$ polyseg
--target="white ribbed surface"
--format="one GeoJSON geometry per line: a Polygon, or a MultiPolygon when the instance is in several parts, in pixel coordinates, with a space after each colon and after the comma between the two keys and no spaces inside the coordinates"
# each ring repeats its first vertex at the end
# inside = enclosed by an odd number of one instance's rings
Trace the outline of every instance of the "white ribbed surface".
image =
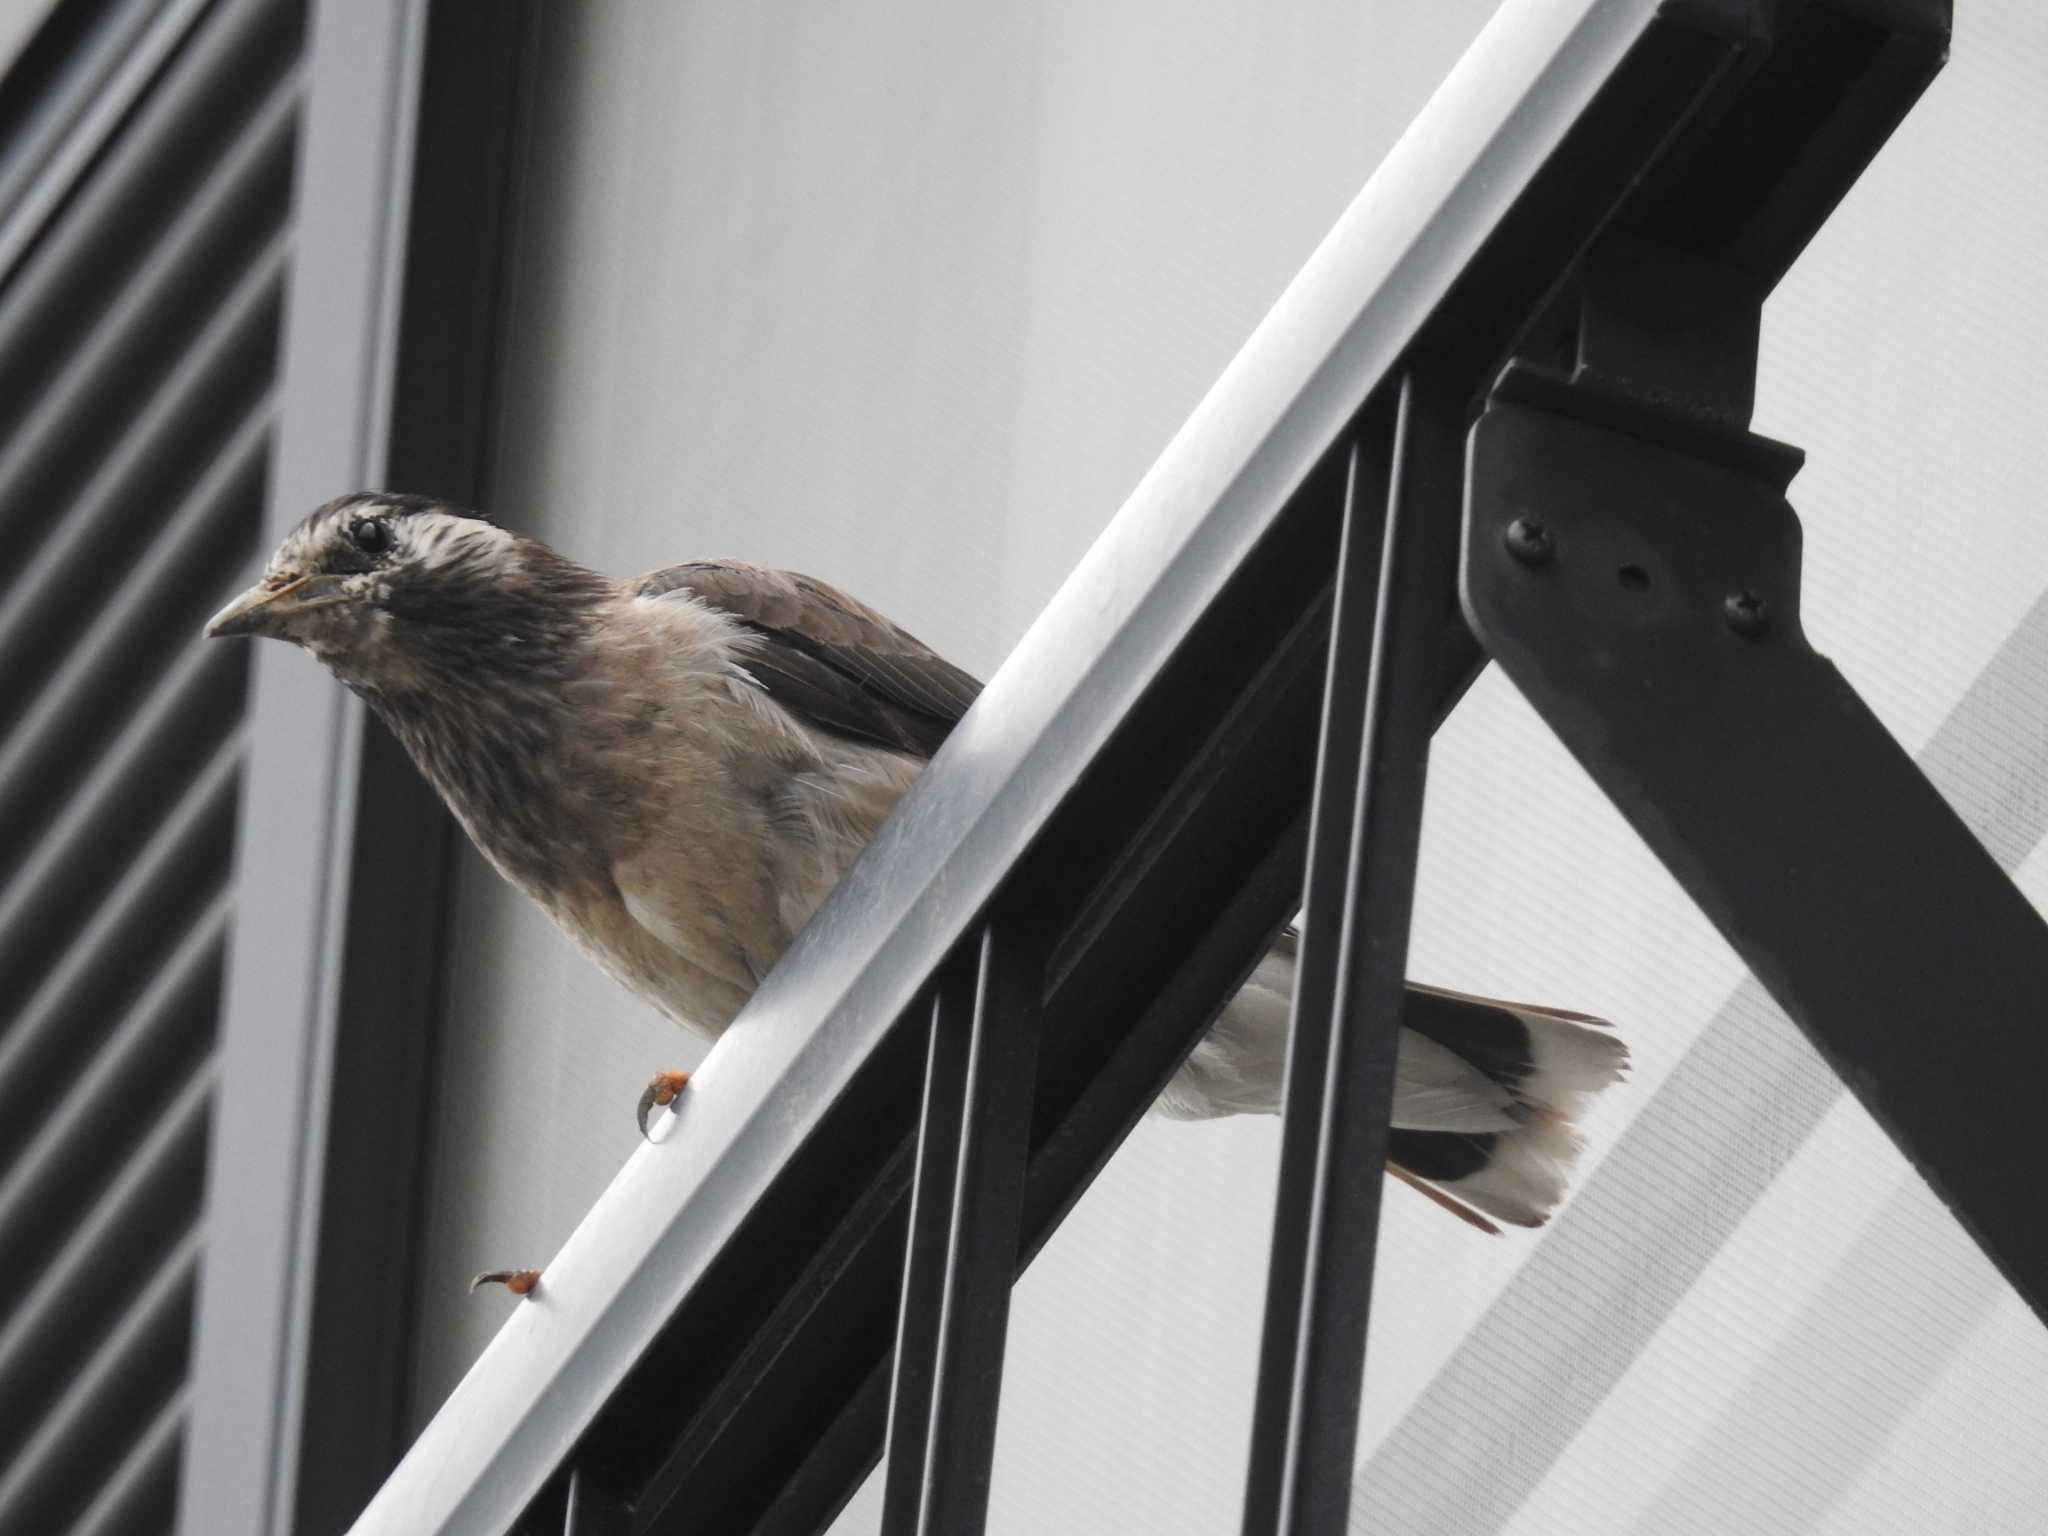
{"type": "MultiPolygon", "coordinates": [[[[1215,4],[959,6],[893,3],[808,12],[802,29],[750,9],[595,6],[552,24],[514,334],[501,513],[614,570],[721,552],[805,568],[851,587],[975,669],[998,661],[1490,10],[1488,3],[1215,4]]],[[[1410,1533],[2036,1531],[2048,1502],[2048,1340],[1509,687],[1487,676],[1438,740],[1411,971],[1423,979],[1595,1010],[1625,1024],[1637,1072],[1595,1111],[1578,1201],[1542,1236],[1482,1240],[1399,1187],[1389,1192],[1362,1434],[1358,1529],[1410,1533]]],[[[1807,517],[1807,625],[2032,893],[2047,895],[2048,751],[2048,403],[2037,377],[2048,334],[2040,274],[2048,261],[2048,15],[2027,0],[1962,0],[1954,63],[1772,305],[1758,427],[1811,450],[1794,498],[1807,517]]],[[[1276,1143],[1272,1123],[1143,1126],[1018,1291],[991,1521],[1000,1534],[1235,1531],[1276,1143]]],[[[650,1069],[688,1053],[472,862],[462,882],[446,1104],[424,1278],[422,1419],[489,1336],[506,1304],[456,1294],[472,1269],[546,1259],[630,1147],[629,1102],[650,1069]]],[[[839,1529],[874,1528],[872,1487],[839,1529]]]]}

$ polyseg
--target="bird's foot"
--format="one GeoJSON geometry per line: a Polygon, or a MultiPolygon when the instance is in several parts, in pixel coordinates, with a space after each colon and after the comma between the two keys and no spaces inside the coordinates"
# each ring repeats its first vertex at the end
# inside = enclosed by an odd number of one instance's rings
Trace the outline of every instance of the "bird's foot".
{"type": "Polygon", "coordinates": [[[653,1110],[658,1106],[672,1106],[689,1082],[689,1073],[682,1071],[664,1071],[656,1074],[641,1095],[638,1105],[636,1118],[643,1139],[649,1139],[648,1122],[653,1110]]]}
{"type": "Polygon", "coordinates": [[[537,1269],[503,1270],[480,1273],[470,1283],[469,1290],[472,1294],[486,1284],[503,1284],[512,1294],[531,1300],[539,1285],[542,1272],[537,1269]]]}

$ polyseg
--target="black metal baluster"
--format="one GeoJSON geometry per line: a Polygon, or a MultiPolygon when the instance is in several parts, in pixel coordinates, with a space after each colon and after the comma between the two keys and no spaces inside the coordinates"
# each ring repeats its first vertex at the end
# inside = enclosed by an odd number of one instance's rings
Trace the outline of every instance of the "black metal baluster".
{"type": "Polygon", "coordinates": [[[1309,857],[1307,910],[1290,1043],[1280,1175],[1243,1529],[1250,1536],[1305,1536],[1346,1529],[1380,1198],[1428,745],[1437,704],[1457,539],[1461,420],[1456,408],[1411,374],[1402,381],[1390,463],[1371,428],[1352,448],[1309,857]]]}
{"type": "Polygon", "coordinates": [[[1016,1270],[1020,1213],[1039,1029],[1035,967],[1025,964],[1011,929],[983,926],[971,965],[954,963],[943,972],[934,1001],[885,1456],[883,1536],[975,1536],[985,1521],[1010,1291],[1016,1270]]]}
{"type": "Polygon", "coordinates": [[[626,1536],[632,1527],[631,1511],[599,1493],[595,1482],[584,1467],[574,1466],[569,1473],[565,1495],[565,1510],[562,1525],[563,1536],[626,1536]]]}

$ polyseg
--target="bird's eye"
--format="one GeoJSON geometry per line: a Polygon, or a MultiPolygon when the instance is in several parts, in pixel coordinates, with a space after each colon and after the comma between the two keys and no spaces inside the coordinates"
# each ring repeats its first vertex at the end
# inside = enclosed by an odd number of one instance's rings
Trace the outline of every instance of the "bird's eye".
{"type": "Polygon", "coordinates": [[[365,517],[355,520],[350,529],[351,540],[359,550],[366,554],[377,555],[387,550],[391,544],[391,537],[388,525],[376,518],[365,517]]]}

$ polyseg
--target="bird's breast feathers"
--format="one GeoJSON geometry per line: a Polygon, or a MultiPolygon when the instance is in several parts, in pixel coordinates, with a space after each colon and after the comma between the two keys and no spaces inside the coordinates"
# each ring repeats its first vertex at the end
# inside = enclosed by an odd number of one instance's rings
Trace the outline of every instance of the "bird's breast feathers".
{"type": "Polygon", "coordinates": [[[913,780],[921,764],[909,756],[822,736],[788,714],[745,675],[730,625],[690,604],[637,600],[619,605],[593,653],[600,659],[572,688],[579,728],[563,741],[563,778],[590,786],[581,796],[609,877],[580,883],[572,892],[534,893],[564,929],[611,974],[673,1018],[705,1034],[722,1032],[913,780]]]}

